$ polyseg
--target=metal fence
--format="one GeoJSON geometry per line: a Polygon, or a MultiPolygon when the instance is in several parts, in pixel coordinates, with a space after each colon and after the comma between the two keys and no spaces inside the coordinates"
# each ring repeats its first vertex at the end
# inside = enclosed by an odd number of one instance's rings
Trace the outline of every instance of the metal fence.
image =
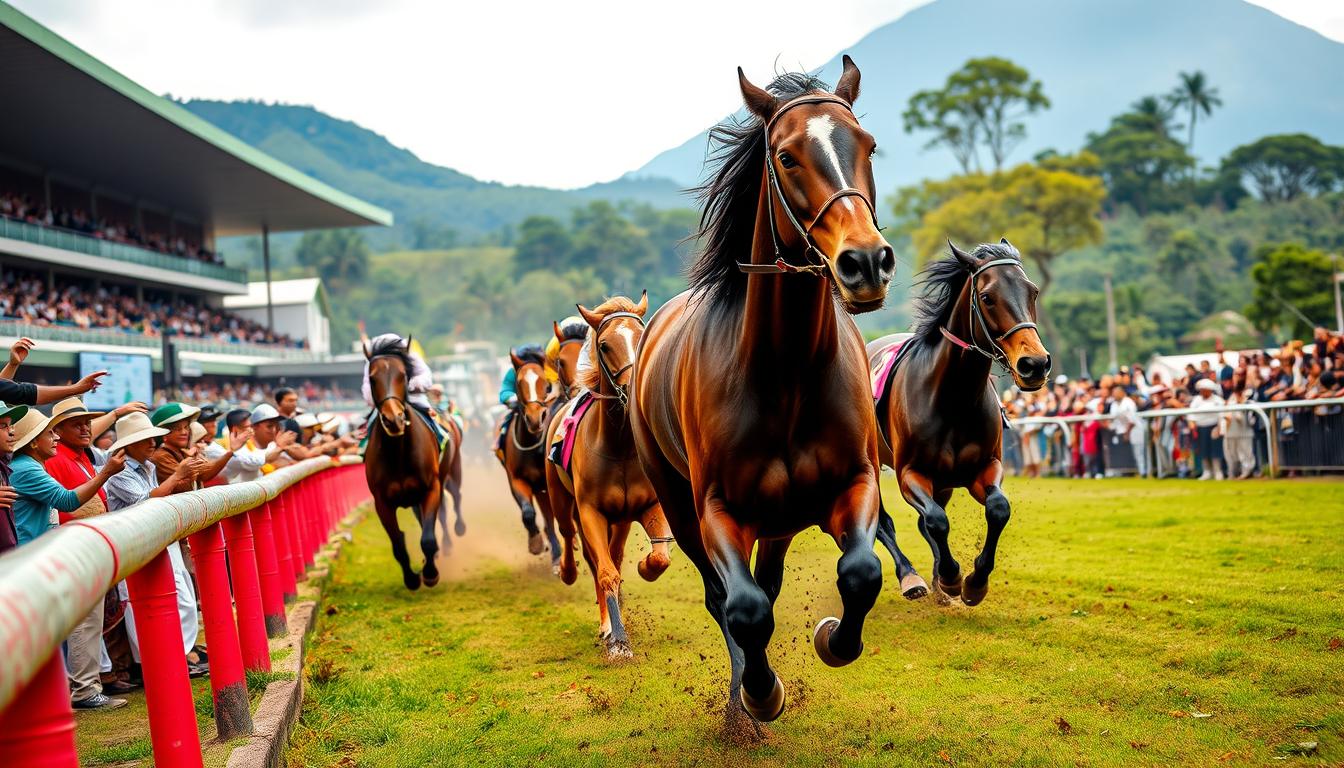
{"type": "MultiPolygon", "coordinates": [[[[38,325],[10,319],[0,319],[0,337],[28,337],[39,340],[145,348],[157,351],[162,348],[162,338],[112,329],[96,328],[87,329],[60,325],[38,325]]],[[[219,342],[174,334],[172,341],[178,351],[304,361],[319,360],[322,356],[313,351],[279,345],[266,345],[238,342],[219,342]]]]}
{"type": "Polygon", "coordinates": [[[1014,429],[1004,431],[1004,463],[1011,472],[1022,473],[1034,465],[1039,474],[1059,476],[1113,476],[1141,474],[1147,476],[1202,476],[1208,468],[1229,476],[1257,473],[1273,477],[1288,472],[1344,472],[1344,398],[1230,404],[1211,409],[1156,409],[1134,413],[1142,424],[1138,441],[1109,429],[1115,414],[1091,414],[1050,417],[1028,417],[1010,420],[1014,429]],[[1238,420],[1234,429],[1215,438],[1190,431],[1188,417],[1192,414],[1223,414],[1238,420]],[[1079,429],[1091,422],[1101,422],[1103,427],[1097,435],[1098,451],[1090,455],[1081,450],[1079,429]]]}

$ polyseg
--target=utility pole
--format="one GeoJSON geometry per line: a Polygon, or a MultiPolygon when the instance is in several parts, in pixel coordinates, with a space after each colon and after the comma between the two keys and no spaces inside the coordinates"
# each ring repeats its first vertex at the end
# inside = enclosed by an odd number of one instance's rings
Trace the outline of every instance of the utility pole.
{"type": "Polygon", "coordinates": [[[267,328],[274,333],[274,326],[271,278],[271,266],[269,244],[269,229],[268,224],[263,224],[262,231],[262,247],[266,287],[267,328]]]}
{"type": "Polygon", "coordinates": [[[1340,272],[1338,268],[1338,263],[1339,257],[1337,253],[1332,256],[1332,278],[1335,310],[1337,326],[1337,332],[1344,334],[1344,302],[1341,301],[1341,281],[1344,276],[1340,272]]]}
{"type": "Polygon", "coordinates": [[[1104,285],[1107,319],[1109,362],[1108,372],[1118,373],[1119,367],[1117,350],[1115,309],[1111,277],[1108,273],[1104,278],[1104,285]]]}

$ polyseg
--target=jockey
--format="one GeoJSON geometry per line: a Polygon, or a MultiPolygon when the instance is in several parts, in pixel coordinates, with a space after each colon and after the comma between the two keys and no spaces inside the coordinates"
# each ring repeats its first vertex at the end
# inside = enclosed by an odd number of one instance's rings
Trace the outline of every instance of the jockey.
{"type": "MultiPolygon", "coordinates": [[[[392,345],[401,349],[409,363],[406,386],[407,403],[423,414],[434,431],[437,442],[442,443],[444,435],[440,426],[433,415],[433,408],[428,396],[429,391],[433,385],[431,370],[419,353],[410,347],[405,339],[394,333],[387,333],[375,337],[369,341],[370,347],[375,348],[384,345],[392,345]]],[[[365,360],[361,391],[364,401],[371,411],[367,422],[371,428],[376,415],[376,406],[373,402],[369,382],[369,374],[370,360],[365,360]]]]}
{"type": "MultiPolygon", "coordinates": [[[[545,359],[544,374],[548,387],[554,388],[559,382],[559,370],[558,365],[561,342],[553,333],[545,346],[545,359]]],[[[558,322],[558,327],[567,328],[577,325],[586,326],[586,322],[579,315],[571,315],[558,322]]],[[[584,365],[586,355],[581,352],[579,362],[580,370],[584,365]]],[[[585,337],[584,350],[588,343],[585,337]]],[[[561,395],[568,396],[568,392],[561,395]]]]}

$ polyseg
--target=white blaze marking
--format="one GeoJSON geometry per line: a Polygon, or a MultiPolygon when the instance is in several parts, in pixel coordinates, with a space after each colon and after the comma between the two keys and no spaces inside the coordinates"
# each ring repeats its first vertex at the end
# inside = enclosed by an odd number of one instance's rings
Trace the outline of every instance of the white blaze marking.
{"type": "Polygon", "coordinates": [[[539,377],[538,373],[534,370],[529,370],[524,375],[524,382],[528,389],[528,399],[534,401],[540,399],[537,394],[537,381],[539,377]]]}
{"type": "MultiPolygon", "coordinates": [[[[806,132],[807,136],[817,142],[834,169],[840,188],[846,188],[850,186],[845,177],[843,169],[832,139],[835,123],[830,115],[820,115],[808,119],[806,125],[806,132]]],[[[848,209],[854,211],[853,205],[848,196],[839,201],[848,209]]]]}
{"type": "Polygon", "coordinates": [[[636,356],[634,339],[635,333],[635,329],[628,326],[621,326],[616,329],[617,333],[623,338],[626,346],[628,357],[625,359],[633,361],[636,356]]]}

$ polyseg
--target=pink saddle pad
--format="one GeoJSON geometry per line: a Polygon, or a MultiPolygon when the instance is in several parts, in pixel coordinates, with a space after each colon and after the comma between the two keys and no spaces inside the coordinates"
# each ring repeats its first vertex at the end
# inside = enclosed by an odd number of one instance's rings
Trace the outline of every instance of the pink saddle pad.
{"type": "Polygon", "coordinates": [[[872,388],[875,403],[881,400],[886,390],[900,355],[901,350],[908,339],[895,342],[881,351],[877,357],[879,362],[875,367],[872,376],[872,388]]]}

